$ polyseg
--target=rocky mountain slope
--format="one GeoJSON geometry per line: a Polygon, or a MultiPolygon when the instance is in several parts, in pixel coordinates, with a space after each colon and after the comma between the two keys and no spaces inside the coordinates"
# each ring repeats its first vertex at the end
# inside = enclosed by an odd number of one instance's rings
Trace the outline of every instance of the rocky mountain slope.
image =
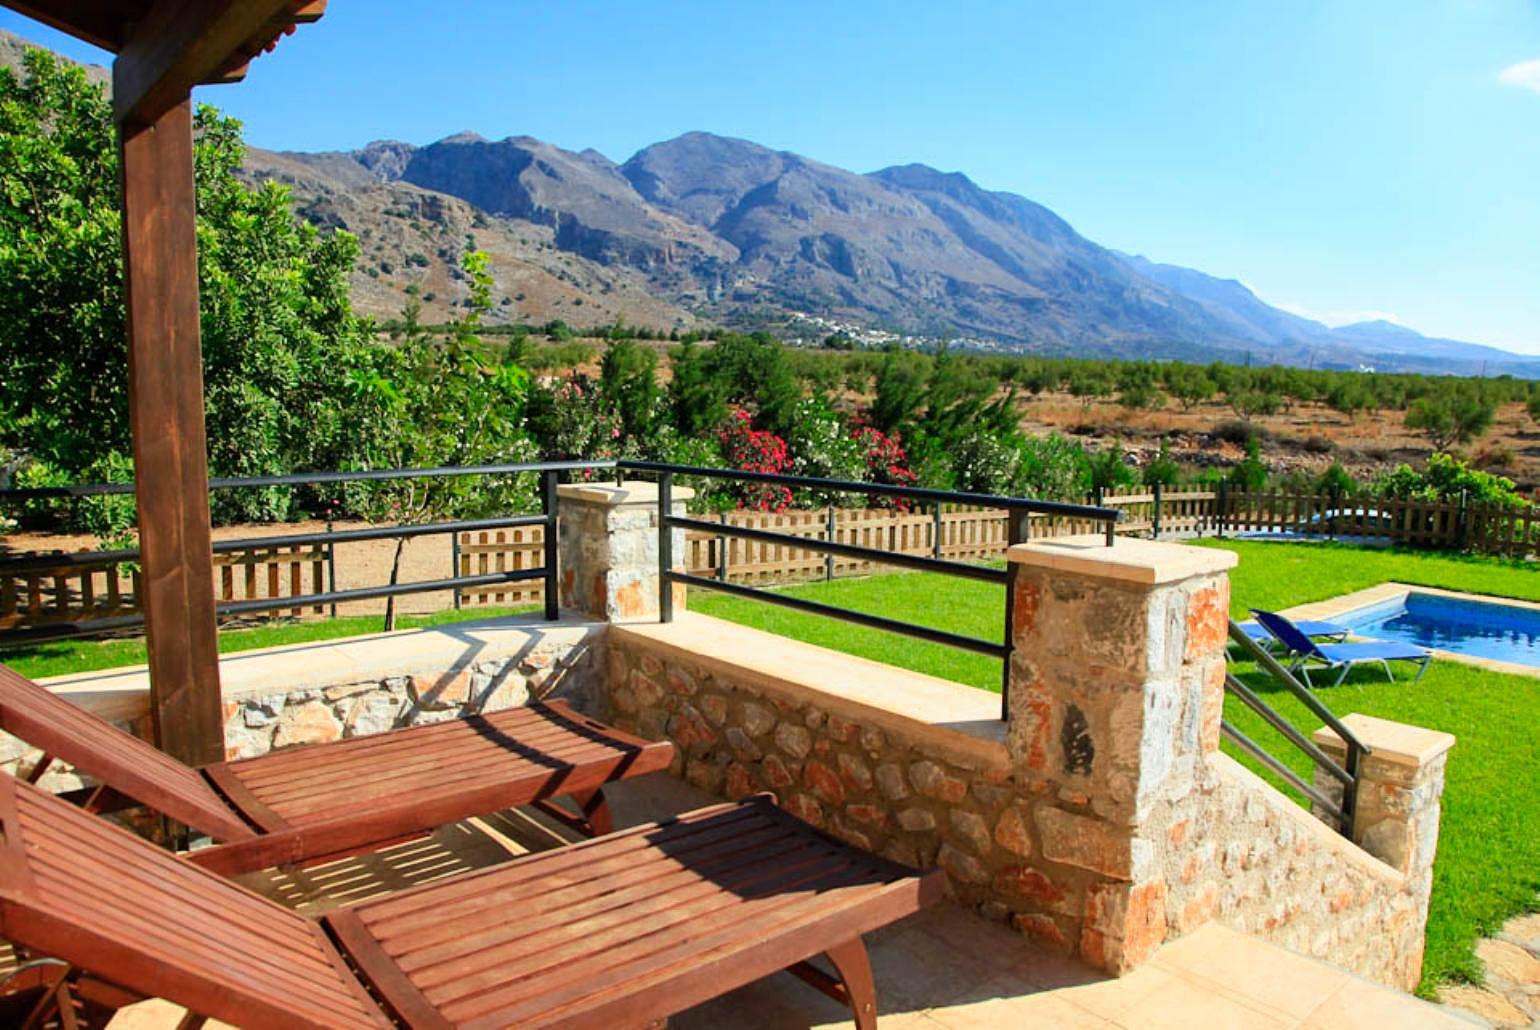
{"type": "MultiPolygon", "coordinates": [[[[252,155],[253,175],[272,174],[280,163],[307,168],[295,188],[318,201],[306,208],[307,217],[336,215],[353,203],[354,221],[389,197],[457,197],[490,227],[477,240],[510,231],[525,244],[508,250],[581,294],[590,314],[617,312],[632,321],[666,328],[700,320],[742,326],[765,325],[799,314],[935,337],[971,337],[1023,352],[1240,360],[1446,372],[1540,374],[1540,361],[1456,341],[1431,341],[1398,326],[1331,328],[1268,306],[1238,282],[1115,252],[1086,239],[1052,211],[1018,195],[982,189],[963,175],[911,164],[860,174],[750,142],[697,132],[645,148],[619,166],[594,151],[571,152],[525,136],[493,141],[466,132],[418,149],[403,143],[377,143],[354,153],[252,155]],[[631,306],[644,294],[653,307],[631,306]]],[[[527,311],[530,288],[512,312],[538,321],[560,306],[571,316],[577,296],[527,311]]],[[[372,311],[390,295],[361,282],[361,306],[372,311]]],[[[376,228],[369,242],[381,255],[392,248],[376,228]]]]}
{"type": "MultiPolygon", "coordinates": [[[[316,153],[249,152],[244,173],[252,182],[273,179],[291,187],[299,215],[323,227],[345,228],[359,236],[363,252],[354,276],[355,306],[366,315],[392,319],[415,297],[429,322],[446,318],[467,295],[458,259],[472,245],[488,253],[494,280],[495,320],[564,321],[579,328],[624,321],[664,330],[711,324],[779,327],[801,315],[937,338],[959,337],[1018,352],[1270,362],[1442,372],[1540,375],[1540,360],[1452,340],[1433,340],[1386,322],[1334,328],[1268,306],[1241,283],[1109,250],[1083,237],[1052,211],[1016,194],[982,189],[964,175],[911,164],[860,174],[750,142],[697,132],[646,147],[620,165],[594,150],[572,152],[524,135],[493,141],[467,131],[425,146],[379,140],[359,150],[316,153]]],[[[0,32],[0,64],[18,64],[23,41],[0,32]]]]}

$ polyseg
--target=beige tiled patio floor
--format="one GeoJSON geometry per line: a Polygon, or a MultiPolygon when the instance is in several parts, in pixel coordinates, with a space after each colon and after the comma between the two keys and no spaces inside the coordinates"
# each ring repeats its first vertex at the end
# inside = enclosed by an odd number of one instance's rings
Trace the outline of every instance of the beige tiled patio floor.
{"type": "MultiPolygon", "coordinates": [[[[1149,965],[1124,978],[1110,978],[951,905],[942,905],[868,937],[883,1027],[922,1030],[1035,1027],[1316,1028],[1391,1030],[1478,1025],[1454,1013],[1214,925],[1166,946],[1149,965]]],[[[560,839],[547,825],[513,815],[443,829],[430,841],[404,845],[368,859],[340,862],[292,877],[260,875],[249,883],[302,909],[311,911],[506,859],[509,853],[553,845],[560,839]]],[[[786,974],[778,974],[672,1018],[668,1025],[679,1030],[772,1030],[853,1026],[845,1009],[786,974]]],[[[714,800],[661,773],[610,789],[619,826],[665,817],[714,800]]],[[[173,1007],[154,1001],[121,1013],[111,1026],[119,1030],[170,1030],[181,1013],[173,1007]]]]}

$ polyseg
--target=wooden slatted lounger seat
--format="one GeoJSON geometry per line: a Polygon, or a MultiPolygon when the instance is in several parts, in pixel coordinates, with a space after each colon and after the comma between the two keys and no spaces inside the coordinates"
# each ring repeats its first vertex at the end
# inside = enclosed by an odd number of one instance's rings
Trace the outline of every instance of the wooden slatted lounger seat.
{"type": "MultiPolygon", "coordinates": [[[[670,742],[647,742],[579,714],[561,702],[539,703],[489,714],[289,750],[192,769],[7,668],[0,666],[0,728],[46,753],[31,780],[53,759],[69,763],[116,795],[151,808],[223,844],[191,852],[192,860],[225,874],[338,857],[431,831],[437,826],[522,805],[535,805],[591,834],[607,832],[611,823],[602,791],[604,783],[667,768],[674,752],[670,742]],[[580,817],[550,802],[570,796],[582,810],[580,817]]],[[[110,798],[87,799],[90,807],[112,807],[110,798]]]]}
{"type": "Polygon", "coordinates": [[[875,1027],[875,991],[861,936],[940,899],[940,871],[921,875],[833,840],[778,810],[767,796],[712,807],[427,885],[310,920],[14,778],[0,775],[0,936],[71,965],[124,992],[167,998],[194,1013],[251,1028],[406,1026],[416,1028],[607,1027],[643,1025],[786,968],[851,1005],[859,1028],[875,1027]],[[806,962],[820,953],[830,956],[836,976],[806,962]]]}

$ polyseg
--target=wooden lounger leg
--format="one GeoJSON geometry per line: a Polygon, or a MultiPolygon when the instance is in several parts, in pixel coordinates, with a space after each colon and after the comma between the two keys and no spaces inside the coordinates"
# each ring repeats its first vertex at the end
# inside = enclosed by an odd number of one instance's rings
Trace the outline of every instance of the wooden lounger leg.
{"type": "Polygon", "coordinates": [[[613,831],[613,818],[602,788],[596,788],[590,791],[574,792],[568,796],[575,802],[580,812],[575,816],[567,807],[550,800],[540,800],[533,802],[532,806],[580,833],[593,837],[605,835],[613,831]]]}
{"type": "Polygon", "coordinates": [[[574,793],[573,798],[583,813],[593,836],[600,836],[613,832],[613,817],[602,788],[597,788],[590,792],[574,793]]]}
{"type": "Polygon", "coordinates": [[[857,1030],[875,1030],[877,1024],[875,986],[864,941],[859,936],[824,952],[838,973],[838,978],[832,977],[821,969],[808,962],[800,962],[788,968],[789,972],[835,1000],[847,1005],[851,1008],[857,1030]]]}

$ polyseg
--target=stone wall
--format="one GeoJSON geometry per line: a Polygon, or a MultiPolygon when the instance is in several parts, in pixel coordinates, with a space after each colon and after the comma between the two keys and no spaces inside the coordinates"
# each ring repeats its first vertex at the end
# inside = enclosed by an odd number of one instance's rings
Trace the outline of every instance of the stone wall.
{"type": "MultiPolygon", "coordinates": [[[[622,484],[602,482],[565,484],[558,487],[559,505],[560,596],[562,608],[577,610],[593,618],[620,621],[657,617],[659,608],[659,497],[656,483],[633,481],[622,484]]],[[[682,516],[695,491],[684,487],[673,488],[671,514],[682,516]]],[[[677,569],[685,556],[686,531],[679,529],[671,533],[677,569]]],[[[684,609],[684,588],[675,589],[675,608],[684,609]]]]}
{"type": "MultiPolygon", "coordinates": [[[[734,668],[731,645],[707,655],[660,643],[652,636],[615,627],[607,646],[607,688],[599,717],[650,739],[670,738],[676,745],[675,772],[700,788],[732,798],[769,790],[786,810],[852,844],[911,866],[944,866],[952,896],[1004,921],[1012,912],[999,890],[1004,884],[1013,896],[1067,908],[1074,888],[1037,875],[1026,862],[1036,849],[1030,814],[1012,783],[1004,748],[964,734],[933,734],[917,723],[906,733],[901,716],[875,717],[871,711],[831,694],[817,700],[796,682],[798,661],[807,645],[768,637],[787,669],[786,680],[734,668]]],[[[733,627],[735,645],[749,631],[733,627]]]]}
{"type": "Polygon", "coordinates": [[[1218,788],[1201,824],[1193,827],[1193,845],[1185,854],[1177,877],[1196,902],[1228,926],[1404,990],[1414,989],[1420,976],[1427,897],[1402,874],[1360,848],[1227,756],[1217,757],[1218,788]]]}
{"type": "MultiPolygon", "coordinates": [[[[558,624],[509,619],[223,655],[221,659],[227,760],[246,758],[287,747],[338,740],[512,707],[534,699],[561,698],[584,710],[595,707],[605,631],[605,625],[570,619],[558,624]]],[[[147,738],[149,733],[147,675],[141,667],[49,679],[43,683],[129,733],[147,738]]],[[[0,732],[0,769],[13,774],[30,770],[42,753],[0,732]]],[[[56,763],[40,782],[48,790],[65,792],[84,785],[75,772],[56,763]]]]}
{"type": "Polygon", "coordinates": [[[580,707],[591,707],[592,675],[598,664],[590,648],[577,648],[567,643],[540,647],[522,656],[482,659],[456,669],[375,677],[359,681],[233,698],[227,695],[224,707],[227,760],[248,758],[290,746],[334,741],[521,706],[532,700],[564,696],[580,707]]]}
{"type": "MultiPolygon", "coordinates": [[[[691,614],[668,626],[612,627],[600,716],[643,736],[676,743],[676,772],[699,787],[731,797],[768,789],[790,812],[844,840],[909,865],[944,868],[952,898],[1109,971],[1126,972],[1149,958],[1162,943],[1214,919],[1405,989],[1418,980],[1444,750],[1425,749],[1416,772],[1391,773],[1368,761],[1359,799],[1364,829],[1357,846],[1219,752],[1229,598],[1226,553],[1125,540],[1109,552],[1052,540],[1012,552],[1014,641],[1009,717],[989,744],[979,726],[945,710],[916,712],[908,674],[691,614]],[[1415,856],[1409,872],[1396,866],[1393,849],[1415,856]],[[847,684],[869,684],[859,699],[847,684]]],[[[1381,749],[1388,731],[1363,725],[1356,732],[1381,749]]],[[[947,684],[962,710],[981,692],[947,684]]]]}

